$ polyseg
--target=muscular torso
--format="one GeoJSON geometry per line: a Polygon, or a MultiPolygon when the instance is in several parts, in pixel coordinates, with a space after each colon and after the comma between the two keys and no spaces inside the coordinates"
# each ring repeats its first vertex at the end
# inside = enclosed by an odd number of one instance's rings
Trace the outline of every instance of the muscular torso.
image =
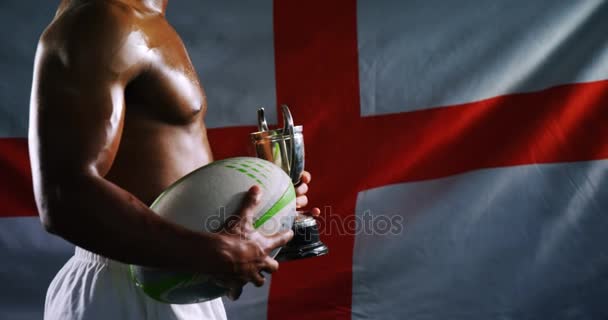
{"type": "Polygon", "coordinates": [[[41,36],[36,53],[32,86],[28,143],[34,193],[41,220],[46,230],[58,235],[82,248],[125,263],[221,276],[221,280],[237,291],[248,280],[260,285],[264,282],[259,270],[274,272],[278,264],[266,254],[290,240],[290,232],[269,238],[255,231],[249,222],[256,203],[256,188],[252,189],[238,213],[244,219],[220,233],[202,233],[168,222],[152,212],[148,205],[171,184],[188,173],[212,160],[203,120],[206,109],[205,95],[182,42],[164,18],[165,0],[63,0],[55,18],[41,36]]]}
{"type": "MultiPolygon", "coordinates": [[[[145,203],[149,204],[166,188],[182,176],[212,160],[203,120],[206,109],[206,99],[197,75],[180,38],[175,31],[161,15],[142,14],[134,9],[122,6],[122,10],[133,10],[133,17],[125,28],[130,28],[126,44],[128,53],[143,50],[146,67],[135,75],[126,85],[124,96],[125,101],[124,122],[118,150],[106,178],[133,194],[145,203]]],[[[142,57],[138,52],[137,59],[142,57]]]]}

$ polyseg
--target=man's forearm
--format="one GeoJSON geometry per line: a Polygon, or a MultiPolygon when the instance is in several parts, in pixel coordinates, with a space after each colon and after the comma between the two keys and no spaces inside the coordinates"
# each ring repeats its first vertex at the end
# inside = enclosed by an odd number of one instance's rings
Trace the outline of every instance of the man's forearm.
{"type": "Polygon", "coordinates": [[[131,194],[101,177],[87,176],[68,183],[59,184],[54,195],[46,196],[46,207],[42,209],[47,218],[50,231],[79,246],[107,257],[127,263],[179,270],[189,270],[213,274],[221,271],[222,242],[219,235],[195,232],[164,220],[155,214],[143,203],[131,194]]]}

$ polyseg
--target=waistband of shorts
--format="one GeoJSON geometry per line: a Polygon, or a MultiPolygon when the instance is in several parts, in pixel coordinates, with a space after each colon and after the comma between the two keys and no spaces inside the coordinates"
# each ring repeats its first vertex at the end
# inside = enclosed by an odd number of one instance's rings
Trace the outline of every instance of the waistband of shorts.
{"type": "Polygon", "coordinates": [[[127,267],[127,265],[118,261],[114,260],[108,258],[94,253],[86,250],[76,246],[75,250],[74,257],[85,261],[97,263],[106,265],[111,266],[123,267],[127,267]]]}

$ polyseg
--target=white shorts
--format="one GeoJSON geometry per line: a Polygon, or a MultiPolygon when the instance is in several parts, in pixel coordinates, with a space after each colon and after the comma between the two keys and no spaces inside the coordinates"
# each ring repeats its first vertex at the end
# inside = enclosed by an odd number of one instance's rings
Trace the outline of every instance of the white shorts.
{"type": "Polygon", "coordinates": [[[76,247],[74,256],[63,266],[49,286],[46,298],[44,320],[51,320],[110,319],[114,320],[153,319],[227,319],[223,304],[220,298],[204,303],[185,305],[174,305],[161,303],[148,297],[137,287],[131,279],[128,266],[122,263],[105,258],[76,247]]]}

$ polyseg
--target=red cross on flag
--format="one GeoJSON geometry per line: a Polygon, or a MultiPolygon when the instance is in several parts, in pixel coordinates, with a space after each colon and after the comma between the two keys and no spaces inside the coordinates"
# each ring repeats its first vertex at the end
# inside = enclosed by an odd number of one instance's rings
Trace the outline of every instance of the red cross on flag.
{"type": "MultiPolygon", "coordinates": [[[[248,287],[240,301],[225,303],[230,319],[600,319],[608,317],[605,298],[608,293],[608,186],[608,40],[608,5],[601,1],[399,1],[347,0],[323,1],[182,1],[169,3],[168,18],[183,38],[209,97],[209,139],[216,159],[247,154],[248,134],[254,130],[256,106],[265,105],[276,125],[276,104],[289,104],[296,122],[304,126],[307,170],[314,174],[308,198],[324,212],[320,223],[323,241],[331,248],[329,256],[285,263],[263,288],[248,287]]],[[[53,14],[50,6],[34,14],[36,25],[23,29],[30,42],[11,40],[0,52],[15,57],[16,63],[0,62],[5,71],[0,74],[0,234],[1,319],[40,319],[45,291],[53,275],[74,250],[67,242],[44,233],[36,216],[27,157],[27,108],[35,39],[53,14]]],[[[16,15],[2,10],[0,22],[20,25],[16,15]]],[[[11,0],[11,8],[26,15],[25,2],[11,0]]]]}

